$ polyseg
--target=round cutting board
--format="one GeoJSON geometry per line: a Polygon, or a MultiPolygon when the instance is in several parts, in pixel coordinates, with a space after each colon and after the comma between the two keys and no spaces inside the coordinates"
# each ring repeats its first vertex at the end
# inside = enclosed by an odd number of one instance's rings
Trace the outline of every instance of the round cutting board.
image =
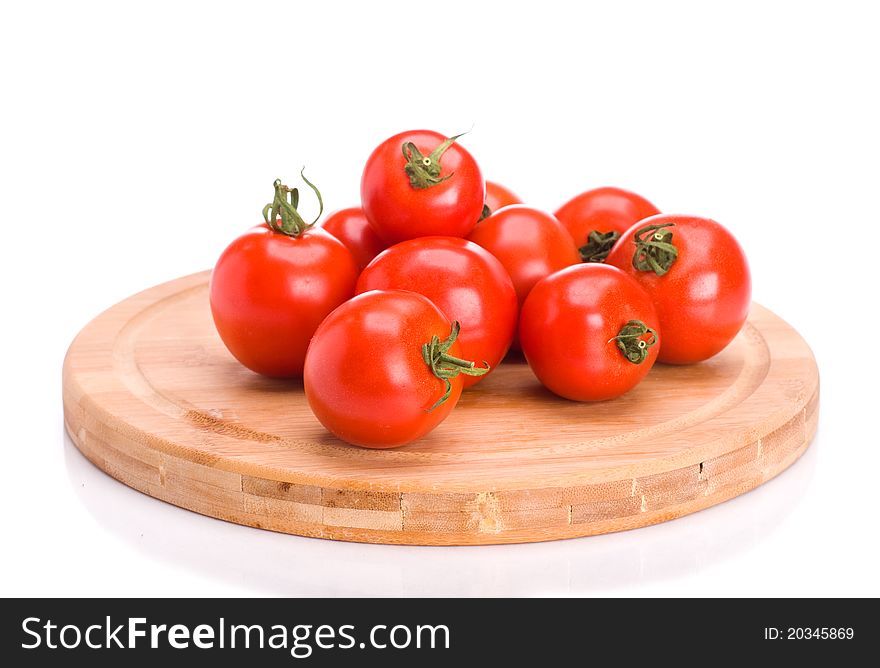
{"type": "Polygon", "coordinates": [[[243,368],[228,353],[214,330],[207,299],[208,271],[166,283],[133,296],[98,316],[73,341],[63,367],[63,395],[66,427],[77,447],[99,468],[138,491],[194,511],[241,524],[307,536],[378,543],[465,544],[528,542],[598,534],[661,522],[714,505],[756,487],[791,465],[807,447],[818,424],[818,371],[809,347],[789,325],[756,303],[742,332],[721,354],[701,364],[683,367],[657,365],[638,387],[620,399],[590,404],[566,401],[544,390],[521,359],[509,359],[464,395],[448,419],[424,439],[396,450],[367,450],[344,444],[325,431],[309,410],[300,382],[265,379],[243,368]]]}

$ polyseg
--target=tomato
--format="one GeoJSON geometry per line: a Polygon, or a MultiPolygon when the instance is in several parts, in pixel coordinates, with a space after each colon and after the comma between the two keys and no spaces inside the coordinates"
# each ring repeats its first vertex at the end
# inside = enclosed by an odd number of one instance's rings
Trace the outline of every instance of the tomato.
{"type": "Polygon", "coordinates": [[[615,187],[601,187],[581,193],[563,205],[555,214],[571,234],[579,248],[584,261],[603,261],[609,251],[620,235],[639,220],[661,213],[652,203],[635,193],[615,187]]]}
{"type": "Polygon", "coordinates": [[[507,270],[513,282],[520,305],[524,302],[528,293],[537,281],[562,268],[580,262],[580,257],[569,233],[553,216],[525,205],[512,205],[503,208],[478,224],[468,238],[494,255],[507,270]]]}
{"type": "MultiPolygon", "coordinates": [[[[502,264],[486,250],[469,241],[454,237],[424,237],[397,244],[378,255],[361,274],[356,287],[358,293],[371,290],[398,289],[416,292],[429,298],[449,319],[461,322],[462,331],[459,340],[464,357],[493,368],[501,361],[510,346],[516,327],[518,311],[517,296],[512,282],[502,264]]],[[[464,379],[465,388],[477,382],[481,377],[473,376],[464,379]]]]}
{"type": "Polygon", "coordinates": [[[688,364],[705,360],[721,351],[739,332],[747,317],[751,298],[751,278],[745,254],[731,233],[715,221],[700,217],[677,215],[658,215],[638,222],[625,232],[608,255],[606,262],[622,269],[641,283],[651,296],[658,311],[663,338],[658,361],[675,364],[688,364]]]}
{"type": "Polygon", "coordinates": [[[649,295],[636,281],[615,267],[599,264],[580,264],[559,271],[538,282],[527,298],[520,317],[519,336],[523,352],[533,372],[548,389],[562,397],[578,401],[606,400],[622,395],[637,385],[652,367],[657,357],[659,333],[658,317],[649,295]]]}
{"type": "Polygon", "coordinates": [[[462,373],[483,373],[461,358],[461,349],[457,340],[457,323],[452,323],[425,297],[411,291],[368,291],[346,302],[331,313],[317,329],[308,350],[304,373],[304,388],[309,405],[320,422],[337,437],[350,443],[373,448],[387,448],[399,446],[424,436],[446,418],[459,399],[462,389],[462,373]]]}
{"type": "Polygon", "coordinates": [[[505,206],[522,203],[522,200],[510,190],[503,185],[486,180],[486,191],[485,206],[489,211],[483,210],[486,216],[490,215],[499,209],[505,206]]]}
{"type": "Polygon", "coordinates": [[[293,192],[276,181],[276,200],[264,210],[264,217],[273,223],[256,226],[232,242],[222,253],[212,272],[209,289],[210,306],[217,330],[226,347],[240,363],[258,373],[275,377],[289,377],[302,375],[306,351],[313,333],[327,314],[353,295],[358,273],[353,256],[340,241],[321,229],[311,228],[296,214],[295,206],[285,201],[285,194],[293,192]],[[276,217],[280,209],[281,221],[276,217]]]}
{"type": "Polygon", "coordinates": [[[390,245],[404,240],[434,235],[465,237],[480,218],[485,198],[485,183],[475,159],[453,138],[448,139],[439,133],[426,130],[416,130],[398,134],[386,140],[375,149],[366,162],[361,181],[362,206],[369,222],[384,241],[390,245]]]}
{"type": "Polygon", "coordinates": [[[351,252],[359,268],[363,269],[376,255],[387,247],[369,223],[360,207],[352,207],[337,211],[329,215],[320,225],[323,229],[341,241],[351,252]]]}

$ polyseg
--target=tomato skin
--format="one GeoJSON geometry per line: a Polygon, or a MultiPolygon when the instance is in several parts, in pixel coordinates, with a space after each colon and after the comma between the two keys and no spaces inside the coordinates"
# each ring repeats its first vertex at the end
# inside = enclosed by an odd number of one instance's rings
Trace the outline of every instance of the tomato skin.
{"type": "Polygon", "coordinates": [[[538,282],[529,295],[521,313],[519,335],[523,352],[533,372],[548,389],[562,397],[577,401],[597,401],[615,398],[634,388],[649,371],[657,358],[658,343],[647,348],[647,357],[640,364],[630,363],[613,340],[630,320],[638,320],[654,330],[658,341],[660,337],[657,313],[647,292],[634,280],[615,267],[591,263],[568,267],[538,282]]]}
{"type": "MultiPolygon", "coordinates": [[[[461,323],[460,343],[463,358],[482,366],[485,362],[493,369],[499,364],[509,348],[516,329],[518,313],[517,296],[512,282],[503,265],[485,249],[465,239],[435,236],[401,242],[378,255],[360,275],[356,288],[357,293],[375,290],[399,289],[420,293],[430,300],[450,319],[461,323]]],[[[469,387],[485,376],[466,376],[463,387],[469,387]]]]}
{"type": "Polygon", "coordinates": [[[538,280],[562,268],[580,262],[580,256],[569,233],[552,215],[524,205],[511,205],[504,208],[479,223],[468,238],[494,255],[507,270],[513,282],[520,306],[538,280]]]}
{"type": "Polygon", "coordinates": [[[501,184],[486,180],[486,191],[485,204],[489,209],[492,214],[502,207],[522,203],[522,200],[510,190],[501,184]]]}
{"type": "Polygon", "coordinates": [[[359,269],[363,269],[375,256],[387,247],[386,243],[379,237],[368,221],[361,207],[350,207],[329,214],[320,225],[320,227],[341,241],[350,251],[359,269]]]}
{"type": "Polygon", "coordinates": [[[353,295],[357,276],[357,268],[351,254],[341,242],[323,230],[311,228],[297,238],[274,232],[264,223],[251,229],[233,241],[222,253],[212,272],[209,289],[210,306],[217,331],[230,352],[246,367],[260,374],[275,377],[294,377],[302,374],[306,351],[313,333],[327,314],[353,295]]]}
{"type": "Polygon", "coordinates": [[[589,233],[594,230],[604,233],[614,231],[622,234],[635,223],[647,217],[661,213],[651,202],[635,193],[615,187],[600,187],[579,194],[560,207],[554,214],[570,233],[579,247],[586,244],[589,233]]]}
{"type": "Polygon", "coordinates": [[[367,160],[361,180],[361,197],[363,209],[370,223],[381,238],[389,245],[413,238],[435,235],[465,237],[480,218],[485,198],[485,184],[479,167],[471,154],[456,141],[443,154],[440,160],[442,169],[441,176],[453,175],[441,183],[423,189],[413,188],[405,171],[406,160],[402,152],[403,143],[412,142],[426,156],[447,139],[444,135],[428,130],[413,130],[394,135],[378,146],[367,160]]]}
{"type": "Polygon", "coordinates": [[[659,353],[659,361],[672,364],[691,364],[710,358],[728,345],[740,330],[748,315],[751,299],[751,279],[746,257],[740,245],[728,230],[715,221],[701,217],[663,214],[639,221],[623,234],[607,256],[606,263],[617,266],[637,280],[650,293],[657,309],[664,338],[659,353]],[[652,271],[639,271],[632,266],[635,249],[634,234],[646,225],[674,223],[668,230],[673,234],[672,242],[679,250],[678,256],[666,275],[658,276],[652,271]]]}
{"type": "MultiPolygon", "coordinates": [[[[371,448],[392,448],[411,442],[427,434],[446,418],[458,401],[462,390],[462,375],[450,379],[452,390],[448,399],[431,411],[426,411],[445,393],[445,383],[435,376],[422,357],[421,347],[435,335],[442,340],[449,336],[452,324],[441,311],[424,296],[412,292],[392,290],[365,292],[346,302],[331,313],[316,331],[309,348],[304,371],[304,388],[309,405],[320,422],[333,434],[349,443],[371,448]]],[[[450,355],[459,356],[461,351],[457,340],[448,351],[450,355]]]]}

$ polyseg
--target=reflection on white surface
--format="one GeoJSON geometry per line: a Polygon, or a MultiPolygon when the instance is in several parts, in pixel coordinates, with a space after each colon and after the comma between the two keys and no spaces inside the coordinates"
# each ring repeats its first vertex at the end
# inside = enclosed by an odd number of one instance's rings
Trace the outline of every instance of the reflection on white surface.
{"type": "Polygon", "coordinates": [[[774,480],[739,498],[671,522],[621,533],[535,544],[465,547],[426,547],[370,545],[297,537],[236,525],[189,512],[132,490],[92,466],[65,435],[65,460],[69,479],[79,499],[101,526],[150,556],[215,578],[270,594],[312,596],[504,596],[609,594],[639,583],[673,577],[702,569],[755,545],[774,530],[802,498],[814,474],[818,447],[818,436],[800,460],[774,480]]]}

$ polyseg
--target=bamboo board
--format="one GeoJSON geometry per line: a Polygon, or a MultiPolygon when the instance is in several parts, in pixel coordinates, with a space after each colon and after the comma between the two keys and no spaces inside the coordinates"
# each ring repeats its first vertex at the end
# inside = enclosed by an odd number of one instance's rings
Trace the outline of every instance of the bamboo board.
{"type": "Polygon", "coordinates": [[[810,349],[793,328],[756,303],[742,332],[725,351],[705,363],[688,367],[656,366],[641,385],[618,400],[593,404],[568,402],[545,391],[522,360],[505,362],[481,383],[467,391],[449,418],[423,440],[396,450],[366,450],[347,445],[328,434],[310,412],[299,381],[266,380],[241,367],[224,348],[213,327],[207,300],[208,271],[153,287],[114,306],[87,325],[70,346],[63,368],[63,396],[66,428],[77,447],[99,468],[137,490],[189,510],[245,525],[306,536],[365,542],[443,545],[530,542],[606,533],[661,522],[717,504],[758,486],[791,465],[810,444],[818,419],[818,371],[810,349]]]}

